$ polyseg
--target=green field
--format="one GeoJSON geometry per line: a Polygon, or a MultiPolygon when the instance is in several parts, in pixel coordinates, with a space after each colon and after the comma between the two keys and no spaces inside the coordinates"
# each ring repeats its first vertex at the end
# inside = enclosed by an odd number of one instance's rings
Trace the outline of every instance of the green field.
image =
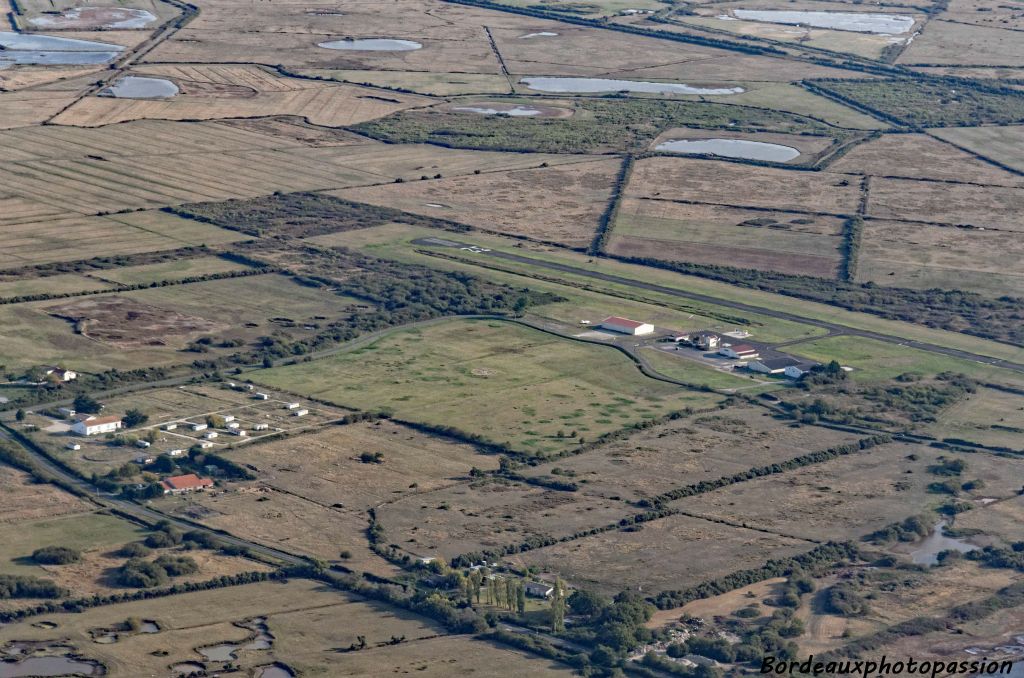
{"type": "Polygon", "coordinates": [[[214,256],[203,256],[194,258],[159,263],[125,267],[95,273],[94,276],[124,284],[144,284],[156,281],[170,281],[199,276],[235,271],[246,270],[246,266],[214,256]]]}
{"type": "Polygon", "coordinates": [[[439,426],[451,426],[526,453],[541,455],[573,448],[579,441],[568,436],[575,430],[584,440],[688,406],[698,408],[714,405],[720,396],[688,390],[644,377],[628,359],[613,349],[578,343],[507,322],[458,320],[416,329],[396,331],[363,348],[321,360],[251,373],[255,382],[352,407],[391,412],[396,418],[439,426]]]}
{"type": "Polygon", "coordinates": [[[46,575],[40,568],[27,558],[37,549],[48,546],[63,546],[83,551],[116,547],[140,538],[146,534],[143,529],[116,517],[99,513],[85,513],[56,518],[0,526],[0,542],[3,546],[3,554],[0,558],[0,573],[9,574],[46,575]]]}

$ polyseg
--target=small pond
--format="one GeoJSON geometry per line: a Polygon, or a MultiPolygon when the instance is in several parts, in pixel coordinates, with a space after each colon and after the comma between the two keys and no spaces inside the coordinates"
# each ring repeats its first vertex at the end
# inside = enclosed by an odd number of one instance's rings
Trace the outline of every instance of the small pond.
{"type": "Polygon", "coordinates": [[[178,94],[180,90],[176,84],[166,79],[136,76],[127,76],[120,79],[113,85],[103,90],[99,95],[119,98],[138,99],[171,98],[178,94]]]}
{"type": "Polygon", "coordinates": [[[776,144],[735,139],[712,138],[695,140],[672,140],[661,143],[656,146],[656,150],[684,154],[707,154],[725,157],[777,162],[786,162],[799,156],[800,152],[792,147],[776,144]]]}
{"type": "Polygon", "coordinates": [[[203,664],[196,662],[183,662],[171,666],[171,670],[177,675],[182,676],[188,676],[194,674],[201,674],[205,673],[205,667],[203,664]]]}
{"type": "Polygon", "coordinates": [[[86,65],[106,63],[117,57],[124,48],[120,46],[106,43],[34,34],[26,34],[0,30],[0,67],[16,64],[31,65],[86,65]]]}
{"type": "Polygon", "coordinates": [[[896,35],[907,33],[913,28],[915,21],[913,17],[908,15],[850,12],[775,10],[755,10],[735,9],[732,14],[739,19],[790,25],[799,25],[857,32],[896,35]]]}
{"type": "Polygon", "coordinates": [[[667,83],[595,78],[561,77],[526,77],[519,81],[533,90],[555,93],[593,93],[626,91],[630,92],[702,95],[724,95],[742,93],[744,89],[739,87],[727,88],[711,88],[697,87],[682,83],[667,83]]]}
{"type": "Polygon", "coordinates": [[[559,34],[555,32],[545,31],[541,31],[539,32],[530,33],[519,36],[518,35],[518,39],[527,39],[539,37],[554,37],[559,34]]]}
{"type": "Polygon", "coordinates": [[[977,547],[955,538],[949,537],[942,533],[946,525],[946,521],[939,521],[931,534],[918,544],[916,549],[910,553],[913,564],[934,565],[938,563],[938,554],[947,550],[954,550],[964,553],[978,549],[977,547]]]}
{"type": "Polygon", "coordinates": [[[421,43],[409,40],[380,38],[378,39],[347,39],[318,43],[318,47],[337,50],[366,51],[411,51],[421,49],[423,45],[421,43]]]}
{"type": "Polygon", "coordinates": [[[543,112],[539,109],[528,106],[514,105],[515,106],[497,107],[471,106],[462,106],[452,107],[452,111],[469,112],[485,115],[505,115],[513,117],[527,117],[540,115],[543,112]]]}
{"type": "Polygon", "coordinates": [[[0,662],[0,678],[43,678],[57,676],[65,676],[71,674],[80,674],[86,676],[98,675],[98,664],[64,657],[48,656],[27,657],[17,662],[0,662]]]}
{"type": "Polygon", "coordinates": [[[207,660],[215,662],[229,662],[237,659],[236,652],[241,651],[266,650],[272,648],[274,637],[269,633],[265,618],[256,618],[238,625],[256,632],[255,636],[247,641],[235,643],[225,643],[199,648],[198,652],[204,656],[207,660]]]}
{"type": "Polygon", "coordinates": [[[27,23],[35,28],[68,29],[85,29],[94,28],[117,29],[140,29],[157,20],[157,16],[148,10],[117,7],[74,7],[58,12],[48,13],[28,19],[27,23]]]}
{"type": "Polygon", "coordinates": [[[279,664],[275,664],[256,668],[255,678],[294,678],[295,674],[286,666],[279,664]]]}

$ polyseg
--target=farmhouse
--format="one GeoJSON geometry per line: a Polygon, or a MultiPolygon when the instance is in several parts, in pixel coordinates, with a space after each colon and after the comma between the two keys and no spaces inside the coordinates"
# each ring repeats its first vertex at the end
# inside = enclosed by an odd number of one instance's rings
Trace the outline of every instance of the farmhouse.
{"type": "Polygon", "coordinates": [[[164,489],[164,494],[180,494],[195,491],[202,491],[214,485],[213,481],[208,478],[201,478],[194,474],[188,474],[184,475],[169,477],[162,481],[161,484],[164,489]]]}
{"type": "Polygon", "coordinates": [[[752,346],[747,344],[738,344],[734,345],[728,345],[724,346],[718,351],[719,355],[734,359],[753,360],[758,358],[759,354],[758,350],[752,346]]]}
{"type": "Polygon", "coordinates": [[[525,594],[530,597],[539,598],[549,598],[554,592],[554,587],[549,584],[534,582],[527,582],[524,586],[525,594]]]}
{"type": "Polygon", "coordinates": [[[786,368],[799,366],[800,361],[790,357],[781,357],[777,358],[764,358],[750,362],[747,366],[748,370],[764,374],[781,374],[785,372],[786,368]]]}
{"type": "Polygon", "coordinates": [[[62,367],[54,366],[43,367],[43,372],[45,376],[52,376],[60,381],[65,382],[71,381],[77,378],[77,373],[62,367]]]}
{"type": "Polygon", "coordinates": [[[72,425],[71,430],[76,434],[84,436],[89,436],[113,432],[119,430],[122,426],[121,418],[117,416],[96,417],[91,415],[77,415],[78,421],[72,425]]]}
{"type": "Polygon", "coordinates": [[[632,320],[616,316],[611,316],[603,320],[600,325],[601,328],[624,334],[635,336],[647,335],[653,333],[655,329],[653,325],[632,320]]]}

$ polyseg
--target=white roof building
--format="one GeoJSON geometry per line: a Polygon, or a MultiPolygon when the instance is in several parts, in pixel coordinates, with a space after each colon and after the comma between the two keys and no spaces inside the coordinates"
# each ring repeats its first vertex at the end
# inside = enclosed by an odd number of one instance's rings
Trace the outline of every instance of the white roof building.
{"type": "Polygon", "coordinates": [[[655,330],[654,326],[650,324],[631,320],[626,318],[616,316],[612,316],[603,320],[600,325],[601,328],[624,334],[635,336],[647,335],[653,333],[655,330]]]}
{"type": "Polygon", "coordinates": [[[78,415],[78,421],[71,427],[71,431],[79,435],[88,436],[114,432],[118,430],[122,427],[121,417],[115,416],[96,417],[91,415],[78,415]]]}

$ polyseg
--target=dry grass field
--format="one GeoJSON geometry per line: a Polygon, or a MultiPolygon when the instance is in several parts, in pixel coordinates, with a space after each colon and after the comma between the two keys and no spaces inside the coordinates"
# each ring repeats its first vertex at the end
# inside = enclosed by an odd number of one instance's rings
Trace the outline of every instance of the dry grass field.
{"type": "Polygon", "coordinates": [[[765,410],[749,407],[732,407],[710,414],[693,416],[656,426],[619,441],[615,441],[583,454],[522,471],[526,476],[547,476],[556,468],[560,471],[555,477],[576,482],[582,494],[609,497],[620,497],[628,501],[654,496],[677,487],[711,480],[854,441],[858,436],[821,427],[796,425],[770,417],[765,410]]]}
{"type": "Polygon", "coordinates": [[[401,209],[405,211],[457,221],[488,231],[521,236],[583,248],[592,240],[602,213],[606,210],[621,163],[616,159],[572,163],[538,169],[514,171],[410,183],[399,186],[386,185],[337,191],[331,194],[351,200],[401,209]]]}
{"type": "MultiPolygon", "coordinates": [[[[926,447],[901,444],[889,444],[861,453],[810,466],[779,476],[771,476],[733,485],[719,490],[673,502],[673,506],[689,513],[817,540],[855,540],[882,527],[942,503],[947,495],[929,493],[926,486],[937,478],[926,470],[943,453],[926,447]]],[[[1014,495],[1020,488],[1012,468],[1024,469],[1024,463],[988,455],[968,455],[966,477],[983,479],[985,487],[979,496],[999,498],[1014,495]]]]}
{"type": "Polygon", "coordinates": [[[337,83],[281,76],[267,69],[254,66],[184,66],[148,66],[132,71],[132,75],[166,78],[178,85],[181,93],[169,99],[147,100],[96,96],[85,98],[55,119],[57,124],[88,127],[95,127],[137,119],[201,120],[292,115],[302,116],[314,125],[345,126],[373,119],[426,102],[418,97],[388,93],[337,83]]]}
{"type": "Polygon", "coordinates": [[[5,465],[0,465],[0,524],[7,525],[91,511],[93,507],[88,503],[53,485],[37,483],[27,473],[5,465]]]}
{"type": "Polygon", "coordinates": [[[920,64],[924,65],[989,66],[1024,66],[1024,45],[1018,38],[1015,31],[996,27],[978,26],[940,19],[930,21],[926,29],[898,58],[897,63],[903,65],[920,64]]]}
{"type": "Polygon", "coordinates": [[[173,281],[185,278],[246,270],[247,266],[214,256],[201,256],[189,259],[182,259],[166,262],[124,267],[93,273],[89,277],[122,284],[143,284],[159,281],[173,281]]]}
{"type": "Polygon", "coordinates": [[[507,78],[502,75],[494,73],[473,73],[455,72],[449,73],[429,71],[391,71],[328,69],[298,69],[300,74],[358,84],[372,85],[377,87],[409,90],[422,94],[440,96],[446,96],[466,94],[509,94],[512,90],[507,78]]]}
{"type": "Polygon", "coordinates": [[[994,389],[981,387],[960,402],[944,410],[940,420],[928,427],[927,432],[939,438],[960,438],[985,445],[1015,449],[1024,449],[1024,441],[1021,437],[1024,432],[1024,399],[1020,395],[994,389]]]}
{"type": "Polygon", "coordinates": [[[160,509],[255,542],[308,556],[313,556],[360,571],[365,571],[386,577],[392,577],[400,570],[370,551],[365,533],[369,525],[365,512],[357,508],[336,508],[256,483],[234,483],[230,489],[182,497],[165,497],[157,502],[160,509]]]}
{"type": "MultiPolygon", "coordinates": [[[[85,259],[95,257],[176,249],[188,245],[215,245],[229,243],[243,238],[242,234],[157,211],[101,216],[77,216],[57,213],[56,200],[51,207],[17,198],[5,199],[0,196],[0,206],[11,207],[12,211],[0,215],[0,225],[5,231],[5,248],[0,254],[0,266],[7,268],[43,263],[85,259]]],[[[91,285],[84,284],[80,289],[88,289],[91,285]]]]}
{"type": "MultiPolygon", "coordinates": [[[[937,129],[930,132],[936,136],[970,150],[984,157],[989,158],[1024,172],[1024,126],[1017,126],[993,126],[937,129]]],[[[1020,185],[1024,180],[1017,177],[1016,185],[1020,185]]]]}
{"type": "Polygon", "coordinates": [[[843,219],[836,217],[780,212],[768,212],[706,204],[677,203],[655,198],[627,198],[621,202],[608,250],[617,255],[707,264],[735,266],[788,273],[834,277],[839,264],[843,219]]]}
{"type": "Polygon", "coordinates": [[[608,525],[639,511],[621,501],[498,481],[479,481],[403,498],[378,507],[376,513],[388,541],[414,556],[452,558],[462,554],[520,543],[532,537],[564,537],[579,531],[608,525]]]}
{"type": "Polygon", "coordinates": [[[28,295],[74,293],[72,292],[112,289],[115,285],[88,276],[75,274],[63,274],[53,276],[38,278],[19,279],[14,277],[5,280],[4,276],[0,275],[0,298],[7,298],[28,295]]]}
{"type": "Polygon", "coordinates": [[[865,221],[857,267],[857,281],[873,281],[877,284],[924,289],[956,287],[996,297],[1006,294],[1024,294],[1024,250],[1019,233],[1001,230],[981,230],[870,219],[865,221]]]}
{"type": "Polygon", "coordinates": [[[467,478],[471,469],[494,470],[498,465],[497,456],[481,454],[471,446],[438,439],[383,419],[377,422],[328,427],[316,432],[238,449],[231,454],[231,460],[254,467],[261,481],[270,486],[328,505],[340,503],[346,507],[363,510],[410,495],[416,495],[458,483],[467,478]],[[360,454],[380,452],[384,455],[383,463],[366,463],[360,460],[360,454]]]}
{"type": "Polygon", "coordinates": [[[521,565],[538,567],[543,571],[558,571],[571,586],[594,589],[610,594],[626,589],[636,590],[639,586],[645,594],[684,588],[737,571],[758,566],[769,558],[784,558],[810,550],[814,545],[804,540],[724,525],[699,518],[679,515],[644,523],[637,531],[611,531],[509,557],[511,561],[521,565]]]}
{"type": "Polygon", "coordinates": [[[657,157],[640,160],[636,164],[626,192],[627,197],[686,202],[722,204],[740,207],[756,207],[784,211],[851,214],[856,211],[860,190],[859,181],[818,173],[762,167],[708,160],[657,157]]]}
{"type": "Polygon", "coordinates": [[[0,129],[10,129],[35,125],[45,121],[73,102],[74,95],[64,92],[55,92],[38,90],[0,91],[0,129]]]}
{"type": "Polygon", "coordinates": [[[113,678],[168,675],[177,663],[206,661],[197,649],[225,642],[243,641],[254,633],[238,624],[262,616],[273,639],[270,649],[239,651],[237,663],[248,674],[253,668],[279,661],[308,676],[327,675],[337,658],[347,656],[337,651],[355,642],[358,635],[365,636],[370,651],[394,637],[405,637],[405,645],[416,647],[442,631],[429,621],[373,602],[366,602],[311,581],[293,580],[285,582],[265,582],[95,608],[80,614],[57,614],[44,617],[54,628],[33,627],[32,620],[4,627],[0,634],[0,643],[12,640],[43,641],[62,640],[86,657],[103,663],[113,678]],[[151,620],[160,627],[157,633],[118,633],[115,644],[99,644],[92,639],[97,630],[116,628],[130,618],[151,620]]]}
{"type": "MultiPolygon", "coordinates": [[[[983,161],[949,144],[943,143],[924,134],[886,134],[877,139],[858,145],[828,167],[828,171],[852,174],[865,174],[888,177],[897,177],[1007,186],[1024,186],[1024,179],[983,161]]],[[[965,141],[971,137],[983,138],[990,135],[992,139],[998,138],[993,131],[1021,129],[1013,127],[958,128],[937,130],[933,133],[963,146],[970,146],[985,156],[997,157],[992,151],[1000,147],[1003,141],[975,148],[965,141]],[[962,132],[967,132],[963,140],[957,139],[962,132]]],[[[1010,139],[1014,132],[1006,131],[1005,136],[1010,139]]]]}
{"type": "Polygon", "coordinates": [[[254,372],[253,381],[351,407],[391,411],[396,418],[439,426],[450,426],[532,455],[541,455],[573,448],[578,442],[686,407],[705,407],[721,400],[719,396],[687,390],[642,376],[628,359],[609,348],[578,343],[506,322],[461,320],[391,333],[367,346],[315,362],[254,372]]]}
{"type": "Polygon", "coordinates": [[[871,179],[867,212],[869,216],[882,219],[899,219],[956,225],[966,225],[1015,233],[1024,231],[1019,219],[1019,213],[1024,207],[1024,188],[1018,188],[939,183],[875,177],[871,179]]]}
{"type": "Polygon", "coordinates": [[[973,529],[980,530],[986,535],[997,537],[1003,541],[1010,544],[1024,540],[1024,496],[1011,497],[985,506],[984,510],[969,511],[958,518],[956,524],[957,528],[969,530],[973,529]]]}

